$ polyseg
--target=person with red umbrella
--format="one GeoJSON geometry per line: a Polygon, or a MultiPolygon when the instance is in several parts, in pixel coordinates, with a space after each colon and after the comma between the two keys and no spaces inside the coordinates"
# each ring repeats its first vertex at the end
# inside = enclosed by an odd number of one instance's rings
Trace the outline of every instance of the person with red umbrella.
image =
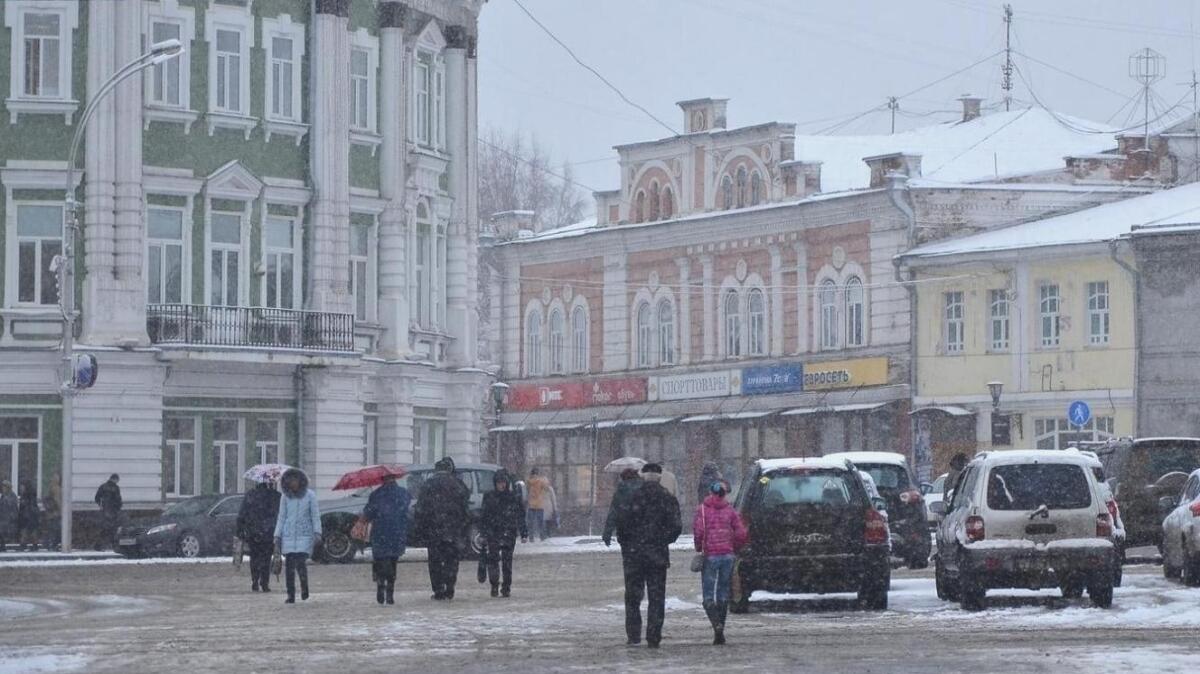
{"type": "Polygon", "coordinates": [[[362,516],[371,524],[370,541],[373,560],[373,572],[377,585],[376,599],[378,604],[394,604],[394,592],[398,558],[404,554],[407,537],[410,496],[405,488],[398,485],[396,473],[388,473],[382,476],[382,485],[371,494],[362,516]]]}

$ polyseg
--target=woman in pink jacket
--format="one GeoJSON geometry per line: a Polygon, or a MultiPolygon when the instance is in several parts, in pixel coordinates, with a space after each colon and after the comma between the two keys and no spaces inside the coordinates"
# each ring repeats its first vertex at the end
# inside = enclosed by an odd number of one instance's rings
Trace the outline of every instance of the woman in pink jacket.
{"type": "Polygon", "coordinates": [[[727,501],[728,484],[723,481],[714,481],[710,487],[710,494],[697,509],[693,522],[694,542],[696,550],[704,554],[705,562],[702,572],[703,605],[714,631],[714,645],[725,644],[724,629],[730,598],[731,581],[735,552],[746,544],[748,533],[738,513],[727,501]]]}

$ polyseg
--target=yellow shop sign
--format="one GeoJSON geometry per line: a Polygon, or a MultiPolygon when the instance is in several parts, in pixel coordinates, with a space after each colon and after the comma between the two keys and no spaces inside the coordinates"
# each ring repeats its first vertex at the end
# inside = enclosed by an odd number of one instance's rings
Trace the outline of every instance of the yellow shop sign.
{"type": "Polygon", "coordinates": [[[805,363],[803,367],[803,390],[807,391],[852,388],[863,386],[883,385],[888,383],[888,359],[884,357],[836,361],[830,361],[818,363],[805,363]]]}

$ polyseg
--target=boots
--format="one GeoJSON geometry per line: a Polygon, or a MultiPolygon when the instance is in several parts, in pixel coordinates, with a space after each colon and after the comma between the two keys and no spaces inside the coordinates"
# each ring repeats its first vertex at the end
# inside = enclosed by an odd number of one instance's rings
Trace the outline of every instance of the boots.
{"type": "Polygon", "coordinates": [[[381,581],[377,583],[377,590],[376,599],[378,604],[382,605],[385,601],[385,594],[386,588],[384,582],[381,581]]]}
{"type": "Polygon", "coordinates": [[[386,582],[385,595],[385,603],[389,605],[394,605],[394,597],[395,577],[389,577],[386,582]]]}
{"type": "Polygon", "coordinates": [[[720,602],[716,604],[717,622],[715,628],[714,641],[714,645],[725,645],[724,631],[726,620],[728,613],[728,602],[720,602]]]}

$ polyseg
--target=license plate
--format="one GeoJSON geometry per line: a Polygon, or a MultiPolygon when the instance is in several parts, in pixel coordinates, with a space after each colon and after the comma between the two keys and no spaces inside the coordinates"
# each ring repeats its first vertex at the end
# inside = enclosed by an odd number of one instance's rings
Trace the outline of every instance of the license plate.
{"type": "Polygon", "coordinates": [[[1045,569],[1045,565],[1041,560],[1035,559],[1018,558],[1016,561],[1016,568],[1021,571],[1041,571],[1045,569]]]}
{"type": "Polygon", "coordinates": [[[118,544],[122,546],[133,546],[137,544],[137,538],[122,538],[118,540],[118,544]]]}

